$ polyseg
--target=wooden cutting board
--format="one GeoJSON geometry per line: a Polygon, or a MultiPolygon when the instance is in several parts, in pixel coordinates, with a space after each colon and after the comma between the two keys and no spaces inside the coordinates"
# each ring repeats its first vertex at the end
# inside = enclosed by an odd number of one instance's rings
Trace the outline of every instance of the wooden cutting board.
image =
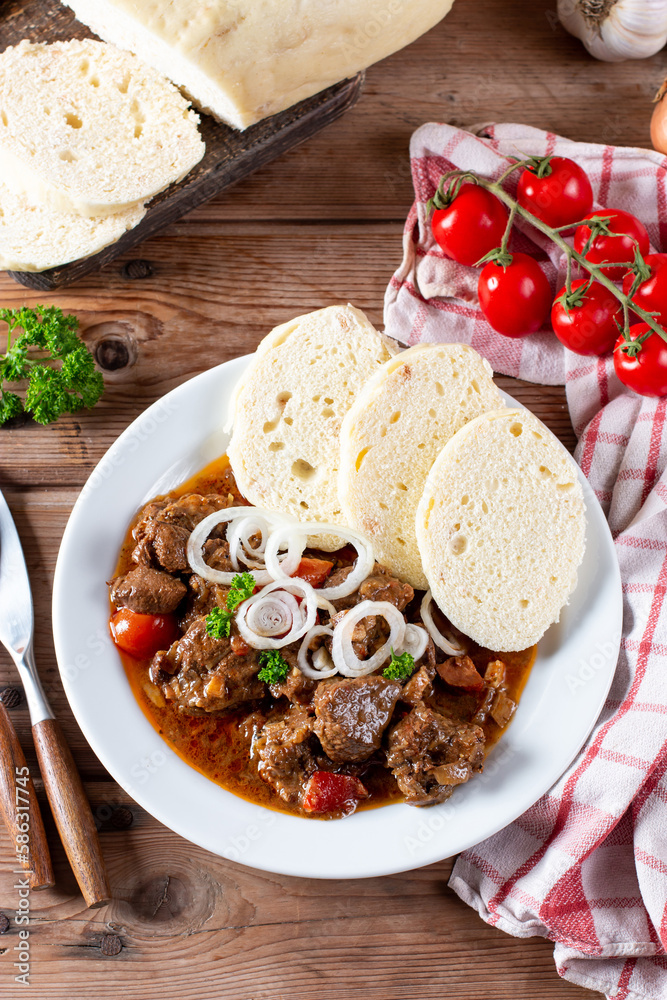
{"type": "MultiPolygon", "coordinates": [[[[32,289],[49,290],[71,283],[108,263],[223,190],[308,138],[339,117],[359,100],[364,74],[359,74],[241,132],[225,125],[202,113],[200,131],[206,143],[206,154],[182,182],[169,188],[153,199],[142,221],[115,243],[90,257],[41,272],[9,272],[16,281],[32,289]]],[[[55,0],[9,0],[0,4],[0,51],[25,39],[49,42],[74,38],[96,37],[75,19],[72,11],[55,0]]]]}

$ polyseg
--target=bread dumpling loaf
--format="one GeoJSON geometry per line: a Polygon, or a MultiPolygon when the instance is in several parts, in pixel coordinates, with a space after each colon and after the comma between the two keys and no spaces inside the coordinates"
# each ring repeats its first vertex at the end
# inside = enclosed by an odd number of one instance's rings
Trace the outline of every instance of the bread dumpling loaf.
{"type": "Polygon", "coordinates": [[[373,545],[376,558],[397,576],[419,590],[428,588],[415,533],[415,517],[428,472],[441,449],[460,428],[483,412],[499,409],[504,405],[502,395],[493,382],[491,366],[471,346],[458,344],[423,344],[412,347],[385,363],[361,391],[344,420],[342,428],[339,491],[347,523],[367,536],[373,545]]]}
{"type": "Polygon", "coordinates": [[[529,410],[507,409],[479,416],[457,432],[432,465],[417,512],[416,533],[425,573],[436,603],[454,626],[481,645],[497,651],[521,650],[535,644],[551,624],[559,620],[560,612],[575,588],[585,543],[585,505],[576,465],[555,436],[529,410]]]}
{"type": "Polygon", "coordinates": [[[171,82],[136,57],[102,42],[74,40],[49,44],[23,42],[0,53],[0,177],[12,190],[24,192],[32,204],[43,204],[54,210],[90,217],[116,214],[134,208],[187,174],[204,155],[205,147],[197,129],[199,118],[171,82]]]}
{"type": "Polygon", "coordinates": [[[136,53],[183,88],[198,106],[237,128],[245,128],[349,77],[404,46],[434,26],[451,8],[452,0],[294,0],[82,0],[66,0],[79,19],[103,39],[136,53]]]}
{"type": "Polygon", "coordinates": [[[0,182],[0,270],[39,271],[65,264],[96,253],[117,240],[127,231],[139,223],[145,214],[146,208],[140,204],[124,212],[99,218],[89,218],[53,211],[45,206],[31,205],[23,192],[15,193],[0,182]]]}
{"type": "MultiPolygon", "coordinates": [[[[365,383],[397,350],[390,341],[379,334],[361,311],[350,305],[337,305],[301,316],[273,330],[261,343],[235,394],[232,437],[227,451],[240,490],[250,503],[290,514],[299,519],[344,524],[337,488],[342,420],[365,383]]],[[[326,539],[318,538],[318,546],[326,545],[326,539]]]]}

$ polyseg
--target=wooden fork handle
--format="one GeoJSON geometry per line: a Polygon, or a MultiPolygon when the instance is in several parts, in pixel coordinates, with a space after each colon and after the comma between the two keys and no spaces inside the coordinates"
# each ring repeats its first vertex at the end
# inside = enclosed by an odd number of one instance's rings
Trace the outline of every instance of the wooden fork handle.
{"type": "Polygon", "coordinates": [[[87,905],[91,907],[99,907],[109,902],[111,895],[97,832],[90,807],[79,775],[57,719],[47,719],[33,725],[33,736],[45,788],[62,843],[87,905]]]}
{"type": "Polygon", "coordinates": [[[55,883],[43,822],[32,779],[13,724],[5,706],[0,701],[0,811],[10,836],[18,863],[29,877],[30,888],[36,890],[52,887],[55,883]]]}

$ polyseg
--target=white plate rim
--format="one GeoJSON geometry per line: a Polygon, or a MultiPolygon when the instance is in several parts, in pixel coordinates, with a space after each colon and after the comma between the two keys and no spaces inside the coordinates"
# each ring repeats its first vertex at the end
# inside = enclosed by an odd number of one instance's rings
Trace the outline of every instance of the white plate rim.
{"type": "MultiPolygon", "coordinates": [[[[144,809],[173,831],[209,851],[257,869],[285,875],[320,878],[356,878],[386,875],[433,863],[472,847],[516,819],[553,785],[580,751],[603,706],[614,675],[620,643],[620,627],[611,632],[607,624],[623,621],[620,573],[607,521],[583,473],[578,469],[587,504],[587,548],[577,589],[559,624],[549,629],[513,723],[488,758],[485,771],[441,805],[422,810],[400,804],[362,811],[344,820],[325,822],[291,816],[247,802],[221,788],[188,766],[162,740],[137,705],[107,630],[106,574],[112,573],[118,548],[133,512],[158,492],[171,488],[205,464],[194,455],[214,456],[223,452],[227,437],[222,430],[229,394],[250,358],[244,355],[197,375],[152,404],[113,443],[90,476],[70,515],[59,551],[53,589],[53,623],[56,654],[66,696],[84,736],[108,772],[144,809]],[[558,704],[574,713],[575,724],[561,732],[557,755],[542,759],[528,753],[526,735],[536,730],[552,739],[547,717],[558,704]],[[163,441],[172,446],[181,432],[177,417],[196,424],[190,455],[182,454],[155,479],[147,451],[163,441]],[[107,500],[134,474],[145,485],[132,494],[131,516],[118,515],[111,535],[95,535],[107,500]],[[576,664],[561,676],[564,658],[572,655],[573,632],[579,643],[576,664]],[[109,718],[110,704],[126,714],[109,718]],[[73,594],[83,611],[79,615],[71,603],[73,594]],[[115,544],[113,565],[104,560],[115,544]]],[[[523,406],[504,392],[507,405],[523,406]]]]}

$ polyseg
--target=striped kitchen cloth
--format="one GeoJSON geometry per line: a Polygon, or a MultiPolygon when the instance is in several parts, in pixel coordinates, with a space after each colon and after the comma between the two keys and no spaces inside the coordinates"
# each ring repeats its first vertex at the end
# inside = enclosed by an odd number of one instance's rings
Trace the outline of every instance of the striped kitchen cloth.
{"type": "MultiPolygon", "coordinates": [[[[412,136],[410,155],[416,198],[405,225],[403,261],[388,286],[385,301],[386,333],[404,343],[456,341],[469,343],[488,359],[497,372],[544,384],[565,384],[571,419],[578,438],[576,457],[609,519],[623,579],[624,617],[620,659],[607,702],[582,752],[551,790],[513,824],[459,857],[449,885],[489,923],[517,937],[543,936],[555,942],[554,957],[560,976],[619,1000],[667,998],[667,605],[667,436],[665,432],[667,401],[639,397],[623,387],[615,376],[611,359],[584,358],[564,349],[548,329],[517,341],[497,335],[482,317],[476,297],[477,270],[448,260],[433,241],[425,207],[445,171],[465,167],[492,179],[505,171],[508,156],[557,154],[573,158],[586,169],[593,185],[596,206],[618,207],[636,214],[647,227],[653,248],[667,248],[667,158],[653,151],[574,142],[530,127],[512,124],[488,125],[471,132],[440,124],[427,124],[412,136]]],[[[565,281],[562,253],[543,236],[519,221],[512,248],[532,253],[542,264],[556,291],[565,281]]],[[[511,175],[505,186],[513,193],[517,175],[511,175]]]]}

